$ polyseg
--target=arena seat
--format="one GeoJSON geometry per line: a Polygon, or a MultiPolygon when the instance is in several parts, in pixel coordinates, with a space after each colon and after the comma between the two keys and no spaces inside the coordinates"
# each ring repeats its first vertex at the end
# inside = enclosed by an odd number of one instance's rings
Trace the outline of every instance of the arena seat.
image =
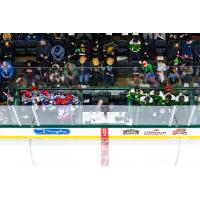
{"type": "Polygon", "coordinates": [[[28,47],[36,48],[38,43],[38,41],[36,40],[30,40],[26,41],[26,47],[27,47],[30,48],[28,47]]]}
{"type": "Polygon", "coordinates": [[[17,48],[26,48],[26,41],[24,40],[15,40],[14,43],[14,47],[17,48]]]}
{"type": "Polygon", "coordinates": [[[25,67],[26,63],[25,61],[15,61],[13,64],[14,67],[25,67]]]}
{"type": "Polygon", "coordinates": [[[167,48],[156,48],[155,50],[155,54],[158,55],[166,55],[167,50],[165,49],[167,48]]]}
{"type": "Polygon", "coordinates": [[[128,56],[128,52],[129,54],[128,49],[129,48],[118,48],[117,51],[117,56],[128,56]]]}
{"type": "Polygon", "coordinates": [[[27,48],[26,51],[27,55],[34,55],[32,56],[36,55],[36,48],[27,48]]]}
{"type": "Polygon", "coordinates": [[[117,40],[116,42],[118,46],[118,48],[128,48],[129,44],[128,40],[117,40]]]}
{"type": "Polygon", "coordinates": [[[166,48],[167,46],[167,41],[165,40],[156,40],[154,44],[155,48],[166,48]]]}
{"type": "Polygon", "coordinates": [[[27,55],[26,51],[26,48],[16,48],[15,50],[16,56],[26,56],[27,55]]]}

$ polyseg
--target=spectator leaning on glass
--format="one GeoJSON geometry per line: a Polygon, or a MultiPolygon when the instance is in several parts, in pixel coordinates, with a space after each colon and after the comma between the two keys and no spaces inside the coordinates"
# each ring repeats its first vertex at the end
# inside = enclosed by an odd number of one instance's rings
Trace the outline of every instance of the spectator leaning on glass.
{"type": "Polygon", "coordinates": [[[13,74],[14,74],[14,70],[12,64],[8,61],[3,61],[3,62],[0,68],[1,77],[1,81],[6,81],[12,78],[13,74]]]}
{"type": "Polygon", "coordinates": [[[77,63],[78,73],[79,78],[79,82],[82,86],[83,84],[87,85],[89,81],[90,69],[90,65],[87,57],[85,56],[80,56],[80,57],[77,63]]]}
{"type": "Polygon", "coordinates": [[[191,84],[193,79],[193,67],[189,64],[191,63],[188,63],[184,64],[180,66],[180,70],[182,71],[181,78],[182,81],[184,85],[189,84],[191,84]]]}
{"type": "Polygon", "coordinates": [[[69,63],[65,63],[64,68],[64,73],[66,81],[68,86],[73,86],[77,84],[77,72],[76,65],[72,62],[67,62],[69,63]]]}
{"type": "Polygon", "coordinates": [[[53,86],[56,84],[57,87],[60,87],[60,84],[64,84],[65,80],[64,74],[62,66],[61,67],[59,63],[54,63],[51,68],[50,70],[50,74],[49,78],[53,86]]]}
{"type": "Polygon", "coordinates": [[[105,85],[107,86],[111,85],[112,87],[114,84],[115,79],[113,71],[114,58],[110,57],[109,56],[106,60],[106,65],[105,80],[105,85]]]}
{"type": "Polygon", "coordinates": [[[158,64],[157,70],[158,78],[161,84],[165,83],[166,79],[165,78],[165,74],[167,69],[166,65],[163,61],[159,61],[158,64]]]}
{"type": "Polygon", "coordinates": [[[100,62],[100,59],[97,57],[93,57],[91,63],[91,71],[92,85],[97,86],[100,84],[101,80],[101,70],[102,66],[100,62]]]}

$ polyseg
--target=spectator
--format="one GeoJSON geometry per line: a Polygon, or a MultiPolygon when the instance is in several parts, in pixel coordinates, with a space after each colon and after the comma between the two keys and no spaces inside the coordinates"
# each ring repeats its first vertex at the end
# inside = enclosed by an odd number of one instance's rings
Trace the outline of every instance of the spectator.
{"type": "Polygon", "coordinates": [[[79,46],[75,49],[76,58],[79,59],[80,56],[88,56],[89,55],[88,51],[89,51],[85,43],[83,42],[81,42],[79,46]]]}
{"type": "Polygon", "coordinates": [[[179,80],[180,75],[179,74],[178,68],[174,66],[175,67],[171,67],[169,71],[169,76],[168,77],[171,85],[172,84],[176,84],[179,80]]]}
{"type": "Polygon", "coordinates": [[[177,42],[173,43],[172,44],[168,49],[168,60],[175,60],[176,58],[180,58],[181,57],[181,53],[180,44],[177,42]]]}
{"type": "Polygon", "coordinates": [[[77,85],[77,78],[78,74],[77,72],[76,65],[74,63],[70,62],[69,62],[65,64],[64,67],[64,72],[66,80],[68,86],[72,86],[77,85]]]}
{"type": "Polygon", "coordinates": [[[191,83],[193,79],[193,75],[192,77],[193,73],[193,67],[189,64],[191,63],[185,63],[187,64],[182,64],[184,65],[180,66],[180,70],[182,71],[181,78],[184,84],[186,83],[187,84],[191,84],[191,83]]]}
{"type": "Polygon", "coordinates": [[[150,40],[146,40],[142,42],[141,51],[142,55],[142,59],[145,60],[154,60],[154,46],[152,41],[150,40]]]}
{"type": "Polygon", "coordinates": [[[68,60],[72,60],[75,61],[76,60],[76,56],[75,51],[76,45],[75,41],[69,41],[67,42],[67,46],[66,51],[68,52],[66,52],[68,60]]]}
{"type": "Polygon", "coordinates": [[[86,56],[80,56],[80,57],[77,63],[78,71],[79,82],[82,86],[83,84],[87,85],[89,81],[90,69],[90,67],[88,59],[86,56]]]}
{"type": "Polygon", "coordinates": [[[110,42],[109,42],[105,44],[104,43],[103,50],[104,58],[111,57],[115,58],[116,57],[118,45],[112,41],[110,42]]]}
{"type": "Polygon", "coordinates": [[[107,86],[111,85],[112,87],[114,84],[114,79],[115,81],[114,77],[115,79],[113,71],[114,58],[110,57],[109,56],[106,60],[106,64],[105,79],[105,85],[107,86]]]}
{"type": "Polygon", "coordinates": [[[158,64],[157,70],[158,78],[161,84],[165,83],[166,79],[165,81],[165,74],[167,69],[166,65],[163,61],[159,61],[158,64]]]}
{"type": "Polygon", "coordinates": [[[91,63],[91,69],[92,81],[91,79],[92,85],[97,86],[98,86],[101,81],[101,70],[102,66],[100,62],[100,59],[97,57],[93,57],[91,63]]]}
{"type": "Polygon", "coordinates": [[[39,38],[39,34],[33,33],[28,33],[26,34],[25,35],[25,39],[28,40],[39,40],[40,36],[39,38]]]}
{"type": "Polygon", "coordinates": [[[29,60],[26,63],[26,65],[24,71],[25,76],[27,80],[28,85],[29,87],[33,85],[33,84],[35,85],[39,85],[41,78],[40,73],[37,69],[37,68],[34,67],[34,65],[33,61],[29,60]]]}
{"type": "Polygon", "coordinates": [[[49,59],[51,51],[51,47],[49,43],[46,43],[48,42],[44,39],[41,39],[38,45],[37,46],[37,53],[36,57],[37,55],[37,60],[42,61],[50,60],[49,59]]]}
{"type": "Polygon", "coordinates": [[[65,80],[64,73],[63,69],[60,64],[56,63],[53,63],[52,68],[51,66],[50,72],[49,79],[53,86],[56,84],[56,87],[60,87],[61,84],[64,84],[65,80]]]}
{"type": "Polygon", "coordinates": [[[192,39],[188,39],[188,40],[185,41],[185,40],[182,42],[181,53],[184,58],[187,59],[193,60],[194,43],[192,39]]]}
{"type": "Polygon", "coordinates": [[[14,49],[13,45],[11,41],[6,41],[4,42],[3,51],[3,59],[5,60],[9,60],[13,61],[15,57],[14,49]]]}
{"type": "Polygon", "coordinates": [[[143,71],[145,74],[148,73],[152,73],[153,72],[153,68],[152,64],[148,62],[145,60],[143,60],[142,63],[142,67],[143,71]]]}
{"type": "Polygon", "coordinates": [[[64,59],[65,53],[65,49],[60,45],[57,45],[53,46],[51,50],[51,54],[53,61],[54,62],[59,61],[63,61],[64,59]]]}
{"type": "Polygon", "coordinates": [[[64,33],[53,33],[53,40],[60,40],[64,41],[65,40],[65,36],[64,33]]]}
{"type": "Polygon", "coordinates": [[[94,57],[98,57],[102,58],[102,52],[101,54],[102,50],[102,44],[101,43],[97,38],[94,42],[91,54],[93,54],[90,56],[94,57]]]}
{"type": "Polygon", "coordinates": [[[132,60],[140,60],[141,58],[141,38],[140,40],[139,36],[135,36],[130,40],[129,45],[129,59],[132,60]]]}
{"type": "Polygon", "coordinates": [[[14,73],[14,70],[12,64],[8,61],[3,61],[3,62],[0,68],[1,78],[2,81],[6,81],[12,78],[14,73]]]}
{"type": "Polygon", "coordinates": [[[11,33],[3,33],[2,35],[2,39],[5,41],[10,41],[14,38],[13,37],[11,33]]]}
{"type": "Polygon", "coordinates": [[[157,84],[156,77],[155,73],[153,72],[148,72],[146,75],[146,79],[147,83],[151,84],[152,85],[156,85],[157,84]]]}

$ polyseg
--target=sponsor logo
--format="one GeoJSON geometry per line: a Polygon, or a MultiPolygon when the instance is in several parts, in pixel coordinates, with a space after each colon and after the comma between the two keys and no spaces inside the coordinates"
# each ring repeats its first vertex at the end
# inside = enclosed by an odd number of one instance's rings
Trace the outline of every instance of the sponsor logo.
{"type": "Polygon", "coordinates": [[[126,129],[128,130],[123,130],[123,135],[139,135],[139,130],[131,129],[126,129]]]}
{"type": "Polygon", "coordinates": [[[165,135],[168,133],[165,131],[160,131],[160,129],[154,129],[151,131],[144,131],[144,135],[165,135]]]}
{"type": "Polygon", "coordinates": [[[173,129],[172,135],[179,135],[177,134],[183,135],[187,135],[187,130],[183,128],[178,128],[174,130],[173,129]]]}
{"type": "Polygon", "coordinates": [[[108,139],[108,133],[109,135],[108,129],[109,128],[101,128],[101,139],[108,139]]]}
{"type": "Polygon", "coordinates": [[[70,130],[68,129],[54,128],[48,128],[50,129],[46,128],[42,129],[42,128],[40,129],[34,129],[35,134],[40,135],[68,135],[70,134],[70,130]]]}

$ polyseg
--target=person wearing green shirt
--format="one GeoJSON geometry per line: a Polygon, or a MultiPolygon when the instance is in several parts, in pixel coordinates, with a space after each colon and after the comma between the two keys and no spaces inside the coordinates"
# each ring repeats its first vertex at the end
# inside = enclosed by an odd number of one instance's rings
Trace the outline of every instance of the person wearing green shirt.
{"type": "Polygon", "coordinates": [[[162,91],[158,90],[155,89],[155,90],[150,91],[150,96],[153,98],[155,105],[158,105],[159,103],[162,99],[164,95],[162,91]]]}
{"type": "Polygon", "coordinates": [[[137,88],[133,89],[132,89],[128,92],[127,96],[128,104],[131,105],[139,105],[140,103],[139,104],[140,100],[140,97],[143,96],[143,91],[141,89],[137,88]]]}
{"type": "Polygon", "coordinates": [[[152,64],[148,63],[145,59],[142,63],[142,68],[144,73],[146,74],[151,72],[152,73],[153,72],[153,68],[152,64]]]}
{"type": "Polygon", "coordinates": [[[140,60],[141,58],[141,40],[139,36],[134,36],[129,42],[129,59],[132,60],[140,60]]]}
{"type": "Polygon", "coordinates": [[[161,100],[159,101],[158,105],[161,106],[172,106],[176,104],[175,100],[176,100],[175,96],[170,93],[166,93],[168,94],[165,94],[161,100]]]}

